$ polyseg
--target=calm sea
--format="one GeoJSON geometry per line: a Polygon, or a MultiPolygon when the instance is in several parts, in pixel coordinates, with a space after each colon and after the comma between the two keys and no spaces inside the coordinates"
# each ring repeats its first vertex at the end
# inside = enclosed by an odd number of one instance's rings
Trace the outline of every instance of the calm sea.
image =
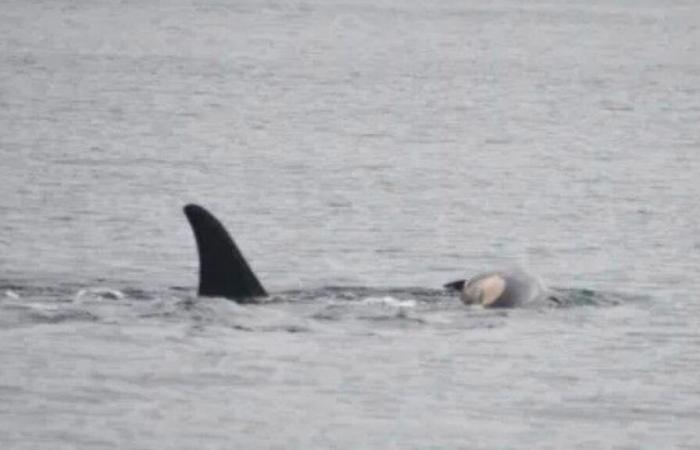
{"type": "Polygon", "coordinates": [[[700,7],[696,1],[477,1],[205,0],[133,1],[3,0],[0,11],[0,445],[4,449],[105,449],[276,448],[323,449],[700,448],[700,91],[700,7]],[[225,223],[273,298],[257,306],[196,297],[198,255],[181,206],[190,202],[202,203],[225,223]],[[521,267],[576,298],[566,306],[492,311],[466,307],[440,288],[444,282],[500,267],[521,267]]]}

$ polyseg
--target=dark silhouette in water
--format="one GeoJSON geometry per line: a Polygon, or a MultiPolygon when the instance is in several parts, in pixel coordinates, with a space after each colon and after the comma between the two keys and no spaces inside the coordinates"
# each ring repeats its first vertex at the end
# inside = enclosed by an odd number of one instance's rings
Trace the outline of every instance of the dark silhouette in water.
{"type": "MultiPolygon", "coordinates": [[[[225,297],[241,303],[254,301],[256,297],[267,296],[266,292],[225,228],[212,214],[199,205],[189,204],[184,207],[184,212],[188,219],[194,233],[198,249],[200,265],[200,274],[198,295],[205,296],[225,297]]],[[[445,288],[460,292],[461,301],[469,305],[476,304],[490,308],[511,308],[544,299],[560,303],[558,299],[547,291],[538,278],[521,271],[508,272],[498,271],[484,273],[467,280],[459,280],[446,284],[445,288]]]]}
{"type": "Polygon", "coordinates": [[[245,259],[225,228],[212,214],[202,207],[194,204],[184,206],[184,212],[192,228],[197,244],[199,256],[200,270],[198,294],[202,296],[215,296],[228,298],[241,302],[249,301],[255,297],[267,296],[267,293],[247,263],[245,259]]]}

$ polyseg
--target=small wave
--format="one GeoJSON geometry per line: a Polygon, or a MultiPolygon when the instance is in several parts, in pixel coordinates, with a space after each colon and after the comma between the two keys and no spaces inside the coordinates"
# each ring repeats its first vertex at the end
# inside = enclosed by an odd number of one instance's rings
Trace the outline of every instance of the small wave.
{"type": "Polygon", "coordinates": [[[379,306],[380,312],[373,308],[373,313],[369,314],[361,314],[358,318],[375,322],[384,322],[405,321],[419,323],[426,323],[421,319],[413,316],[417,303],[415,300],[403,300],[390,296],[385,296],[381,297],[367,297],[361,301],[361,305],[379,306]],[[387,314],[387,309],[390,312],[387,314]]]}
{"type": "Polygon", "coordinates": [[[14,291],[9,289],[6,289],[4,294],[5,298],[13,300],[18,300],[20,299],[20,295],[14,291]]]}
{"type": "Polygon", "coordinates": [[[154,294],[145,290],[137,288],[126,288],[120,291],[124,296],[130,299],[139,300],[154,300],[154,294]]]}
{"type": "Polygon", "coordinates": [[[99,320],[99,317],[89,311],[83,310],[68,310],[46,311],[33,310],[28,315],[29,322],[40,323],[54,324],[66,322],[79,321],[95,322],[99,320]]]}
{"type": "Polygon", "coordinates": [[[400,309],[393,314],[365,315],[361,315],[357,317],[359,319],[379,323],[393,323],[400,324],[407,323],[424,325],[428,323],[427,319],[409,314],[406,310],[400,309]]]}
{"type": "Polygon", "coordinates": [[[28,302],[23,301],[19,302],[8,302],[3,304],[0,316],[2,320],[0,326],[24,326],[34,324],[54,324],[75,321],[86,321],[93,322],[99,320],[98,316],[92,312],[81,308],[67,307],[67,303],[56,303],[28,302]]]}
{"type": "Polygon", "coordinates": [[[416,308],[416,300],[402,300],[389,296],[385,296],[383,297],[368,297],[362,300],[362,303],[368,305],[382,305],[394,308],[416,308]]]}
{"type": "Polygon", "coordinates": [[[634,300],[633,296],[627,296],[618,293],[602,292],[589,289],[563,288],[557,288],[552,290],[555,298],[557,299],[557,306],[562,307],[591,306],[615,306],[625,302],[634,300]]]}
{"type": "Polygon", "coordinates": [[[110,300],[123,300],[126,296],[122,291],[115,289],[108,288],[104,287],[95,287],[91,288],[87,288],[79,290],[76,295],[74,299],[78,303],[82,301],[89,300],[99,299],[110,300]]]}
{"type": "Polygon", "coordinates": [[[453,299],[452,293],[443,289],[421,288],[414,287],[394,288],[361,287],[357,286],[327,286],[314,289],[284,291],[273,295],[265,302],[312,302],[325,301],[347,303],[347,302],[382,303],[389,305],[396,302],[411,301],[417,304],[430,303],[436,303],[453,299]],[[384,298],[392,298],[385,302],[384,298]],[[409,299],[411,300],[399,300],[399,298],[409,299]]]}
{"type": "Polygon", "coordinates": [[[276,332],[283,332],[295,334],[296,333],[307,333],[313,331],[309,327],[301,325],[295,324],[291,324],[289,325],[284,325],[264,326],[256,328],[244,327],[240,325],[234,325],[233,328],[236,329],[241,329],[244,331],[253,331],[276,332]]]}

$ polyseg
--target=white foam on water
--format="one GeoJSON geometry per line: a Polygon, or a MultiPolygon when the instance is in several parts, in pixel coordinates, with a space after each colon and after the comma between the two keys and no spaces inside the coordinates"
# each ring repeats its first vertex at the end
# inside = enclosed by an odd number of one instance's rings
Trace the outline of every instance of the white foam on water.
{"type": "Polygon", "coordinates": [[[366,305],[380,305],[395,308],[411,309],[416,307],[416,300],[403,300],[399,299],[389,296],[383,297],[368,297],[362,300],[362,303],[366,305]]]}
{"type": "Polygon", "coordinates": [[[4,294],[5,298],[9,299],[16,300],[20,299],[20,295],[14,291],[9,289],[6,289],[4,294]]]}
{"type": "Polygon", "coordinates": [[[92,287],[79,290],[74,297],[74,301],[78,303],[86,301],[102,299],[107,300],[122,300],[127,296],[122,291],[106,287],[92,287]]]}

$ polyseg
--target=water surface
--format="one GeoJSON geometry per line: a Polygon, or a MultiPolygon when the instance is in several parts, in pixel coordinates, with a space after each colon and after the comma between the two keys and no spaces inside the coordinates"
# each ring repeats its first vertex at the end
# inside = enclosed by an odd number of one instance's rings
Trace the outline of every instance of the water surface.
{"type": "Polygon", "coordinates": [[[700,60],[700,8],[692,1],[536,2],[263,1],[27,2],[7,0],[0,15],[0,317],[0,445],[13,448],[698,448],[700,341],[700,210],[700,60]],[[194,201],[212,210],[229,228],[272,297],[270,303],[243,306],[221,299],[197,299],[197,249],[180,207],[194,201]],[[496,267],[523,267],[577,298],[567,307],[488,311],[465,307],[439,287],[445,282],[496,267]]]}

